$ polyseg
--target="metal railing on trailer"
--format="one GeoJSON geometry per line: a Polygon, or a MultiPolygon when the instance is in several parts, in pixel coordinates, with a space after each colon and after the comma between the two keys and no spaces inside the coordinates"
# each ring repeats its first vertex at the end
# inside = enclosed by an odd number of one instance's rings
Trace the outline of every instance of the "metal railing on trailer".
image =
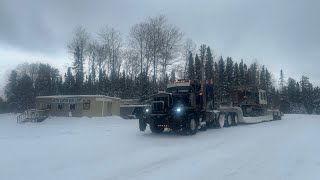
{"type": "Polygon", "coordinates": [[[28,122],[40,122],[44,120],[48,117],[47,114],[47,110],[30,109],[25,111],[24,112],[17,116],[17,123],[28,122]]]}

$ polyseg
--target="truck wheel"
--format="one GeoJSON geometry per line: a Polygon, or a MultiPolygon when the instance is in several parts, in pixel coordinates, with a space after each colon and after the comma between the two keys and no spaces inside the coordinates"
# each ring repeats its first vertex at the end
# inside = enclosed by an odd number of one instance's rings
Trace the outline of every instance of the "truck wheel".
{"type": "Polygon", "coordinates": [[[196,118],[195,119],[194,115],[189,115],[185,125],[185,129],[184,130],[186,134],[195,135],[197,132],[198,128],[198,124],[196,118]]]}
{"type": "Polygon", "coordinates": [[[149,124],[150,128],[150,129],[152,132],[153,133],[162,133],[164,131],[164,127],[157,126],[159,125],[156,123],[156,122],[152,120],[149,124]]]}
{"type": "Polygon", "coordinates": [[[277,115],[273,115],[273,120],[277,120],[277,115]]]}
{"type": "Polygon", "coordinates": [[[147,124],[145,119],[139,119],[139,127],[140,131],[145,131],[146,129],[147,124]]]}
{"type": "Polygon", "coordinates": [[[218,128],[223,128],[225,123],[225,119],[226,119],[224,114],[219,114],[219,116],[217,120],[216,119],[216,124],[218,128]]]}
{"type": "Polygon", "coordinates": [[[238,125],[238,114],[237,113],[233,113],[232,116],[232,122],[233,124],[231,125],[236,126],[238,125]]]}
{"type": "Polygon", "coordinates": [[[231,127],[232,123],[232,121],[231,114],[229,113],[225,115],[225,122],[224,127],[231,127]]]}

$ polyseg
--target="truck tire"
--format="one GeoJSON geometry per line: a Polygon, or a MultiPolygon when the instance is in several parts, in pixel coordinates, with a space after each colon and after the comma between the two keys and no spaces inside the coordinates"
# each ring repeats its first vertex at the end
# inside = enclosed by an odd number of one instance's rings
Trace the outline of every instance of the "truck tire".
{"type": "Polygon", "coordinates": [[[146,119],[139,119],[139,127],[140,131],[145,131],[146,130],[147,122],[146,124],[146,119]]]}
{"type": "Polygon", "coordinates": [[[277,120],[277,115],[273,115],[273,120],[277,120]]]}
{"type": "Polygon", "coordinates": [[[237,126],[239,122],[238,114],[237,113],[233,113],[232,116],[232,124],[233,126],[237,126]]]}
{"type": "Polygon", "coordinates": [[[231,113],[229,113],[225,115],[225,120],[224,127],[231,127],[232,126],[232,122],[231,113]]]}
{"type": "Polygon", "coordinates": [[[224,114],[220,113],[217,119],[216,120],[216,124],[217,128],[223,128],[225,123],[225,119],[226,119],[224,114]]]}
{"type": "Polygon", "coordinates": [[[188,118],[185,123],[184,131],[186,135],[195,135],[197,133],[198,127],[198,123],[194,115],[189,115],[188,118]]]}
{"type": "Polygon", "coordinates": [[[164,127],[158,126],[158,124],[153,120],[151,120],[149,124],[151,132],[154,133],[158,133],[156,134],[161,133],[164,131],[164,127]]]}

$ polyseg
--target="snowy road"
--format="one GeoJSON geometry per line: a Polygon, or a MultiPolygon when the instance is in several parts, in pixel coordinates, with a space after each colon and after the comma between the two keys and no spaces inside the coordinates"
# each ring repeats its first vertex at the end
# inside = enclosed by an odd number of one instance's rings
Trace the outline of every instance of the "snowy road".
{"type": "Polygon", "coordinates": [[[123,120],[119,118],[106,119],[98,118],[93,119],[85,118],[52,118],[38,124],[31,123],[23,124],[15,124],[15,115],[0,115],[0,180],[15,179],[29,179],[36,180],[51,179],[84,180],[157,179],[182,179],[186,180],[203,179],[250,179],[298,179],[318,180],[320,176],[320,116],[306,115],[285,115],[281,121],[270,122],[219,129],[212,129],[205,132],[200,132],[194,136],[185,136],[168,133],[153,135],[150,131],[139,132],[136,120],[123,120]]]}

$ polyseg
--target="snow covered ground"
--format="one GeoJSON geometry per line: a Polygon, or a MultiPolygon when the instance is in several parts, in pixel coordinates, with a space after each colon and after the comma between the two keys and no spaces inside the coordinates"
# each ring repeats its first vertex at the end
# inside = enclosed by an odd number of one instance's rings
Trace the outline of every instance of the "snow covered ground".
{"type": "Polygon", "coordinates": [[[182,179],[186,180],[203,179],[243,179],[248,180],[263,179],[267,180],[274,179],[302,179],[315,180],[320,178],[320,116],[308,115],[285,115],[281,121],[277,121],[219,129],[212,129],[205,132],[200,132],[194,136],[185,136],[169,133],[158,135],[153,134],[149,131],[139,133],[137,120],[124,120],[118,117],[94,118],[50,118],[41,123],[33,123],[17,124],[15,120],[16,115],[10,114],[0,115],[0,180],[7,180],[42,180],[46,179],[87,180],[131,179],[182,179]]]}

